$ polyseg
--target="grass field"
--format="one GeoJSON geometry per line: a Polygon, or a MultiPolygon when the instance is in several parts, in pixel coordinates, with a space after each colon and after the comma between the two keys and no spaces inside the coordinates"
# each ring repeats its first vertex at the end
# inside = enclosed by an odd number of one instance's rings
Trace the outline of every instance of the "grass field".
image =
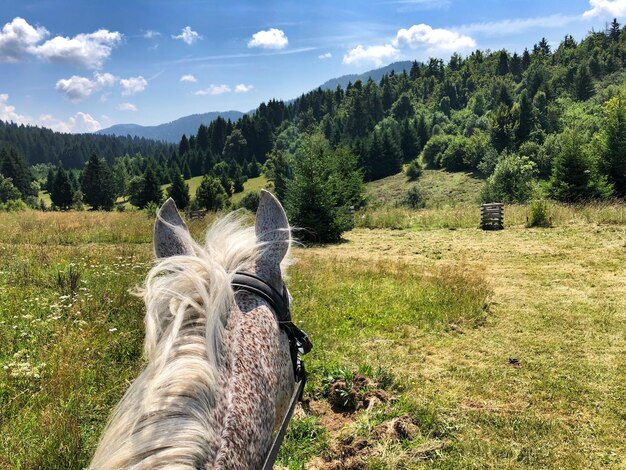
{"type": "MultiPolygon", "coordinates": [[[[294,249],[297,262],[291,269],[288,284],[294,298],[293,315],[316,344],[306,361],[310,375],[305,406],[298,410],[281,451],[281,465],[291,468],[574,468],[625,468],[626,464],[626,214],[623,204],[570,207],[551,205],[552,229],[525,228],[526,206],[506,206],[506,230],[490,233],[478,230],[477,207],[466,204],[413,211],[384,206],[357,214],[360,227],[346,234],[343,244],[294,249]]],[[[0,214],[0,381],[0,468],[81,468],[87,463],[109,411],[141,368],[142,304],[128,290],[142,281],[151,263],[151,221],[144,213],[26,213],[0,214]]],[[[190,222],[191,233],[201,238],[207,219],[190,222]]],[[[464,192],[455,183],[445,190],[464,192]]]]}
{"type": "MultiPolygon", "coordinates": [[[[244,183],[244,191],[232,195],[231,200],[232,204],[237,204],[245,195],[251,192],[258,192],[259,190],[268,186],[268,180],[263,176],[250,179],[244,183]]],[[[192,199],[194,199],[196,191],[202,180],[203,176],[197,176],[185,181],[189,186],[189,191],[192,199]]],[[[47,207],[50,207],[51,203],[50,194],[46,191],[43,190],[39,192],[38,199],[42,199],[47,207]]],[[[164,196],[169,185],[169,184],[161,186],[164,196]]],[[[127,207],[133,207],[127,202],[122,199],[119,199],[118,202],[124,202],[127,207]]]]}

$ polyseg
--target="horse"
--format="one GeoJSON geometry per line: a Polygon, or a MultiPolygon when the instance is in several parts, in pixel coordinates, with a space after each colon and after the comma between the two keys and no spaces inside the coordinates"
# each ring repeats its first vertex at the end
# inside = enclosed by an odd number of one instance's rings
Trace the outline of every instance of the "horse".
{"type": "Polygon", "coordinates": [[[284,283],[282,272],[288,263],[292,238],[287,216],[279,201],[269,192],[261,190],[254,227],[246,227],[235,212],[215,221],[208,230],[202,246],[193,240],[172,199],[167,200],[158,212],[154,227],[154,246],[155,262],[139,292],[146,304],[144,353],[146,365],[116,407],[106,427],[90,464],[91,470],[128,469],[242,469],[261,468],[271,447],[273,434],[289,411],[298,372],[294,365],[294,345],[288,329],[282,328],[277,320],[270,297],[261,295],[254,289],[235,289],[237,276],[246,276],[265,286],[265,291],[283,292],[284,302],[291,303],[291,297],[284,283]]]}

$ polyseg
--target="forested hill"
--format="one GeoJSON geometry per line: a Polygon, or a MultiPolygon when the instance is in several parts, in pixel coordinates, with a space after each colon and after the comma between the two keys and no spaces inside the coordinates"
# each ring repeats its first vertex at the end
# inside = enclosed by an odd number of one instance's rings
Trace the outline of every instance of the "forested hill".
{"type": "Polygon", "coordinates": [[[508,193],[496,195],[502,200],[523,200],[529,198],[536,181],[550,181],[549,195],[562,201],[626,195],[626,100],[624,92],[626,57],[626,32],[615,20],[605,31],[591,32],[580,43],[568,34],[554,50],[545,38],[521,52],[477,50],[466,57],[454,54],[447,63],[433,57],[423,65],[414,61],[409,72],[385,74],[379,81],[356,81],[345,88],[312,91],[287,104],[277,100],[261,104],[257,110],[229,126],[220,118],[207,127],[202,126],[192,140],[183,136],[175,164],[180,168],[189,168],[192,175],[215,172],[216,162],[223,161],[226,166],[216,165],[221,173],[226,167],[233,182],[245,177],[252,163],[269,161],[266,167],[269,177],[275,180],[280,193],[283,182],[291,177],[306,136],[321,135],[332,151],[342,148],[356,156],[365,180],[374,180],[399,172],[403,164],[420,157],[419,162],[434,168],[471,171],[502,181],[531,181],[522,187],[506,186],[508,193]]]}
{"type": "Polygon", "coordinates": [[[363,83],[371,78],[373,80],[377,82],[381,80],[383,76],[392,72],[392,71],[397,74],[411,69],[412,65],[412,61],[402,61],[400,62],[395,62],[386,66],[360,74],[351,74],[331,79],[327,81],[319,87],[323,90],[334,89],[338,86],[345,88],[351,83],[353,83],[360,79],[363,83]]]}
{"type": "Polygon", "coordinates": [[[115,157],[119,157],[126,154],[133,155],[139,153],[148,158],[158,158],[162,155],[170,156],[174,147],[168,144],[142,138],[105,136],[90,134],[70,134],[55,132],[49,129],[33,126],[26,126],[0,121],[0,148],[5,146],[15,148],[25,157],[28,164],[49,163],[57,166],[61,161],[65,168],[82,168],[91,155],[95,153],[112,163],[115,157]]]}
{"type": "Polygon", "coordinates": [[[227,120],[235,121],[242,117],[243,113],[239,111],[226,111],[224,112],[212,112],[201,114],[194,114],[177,119],[171,122],[153,126],[143,126],[135,124],[119,124],[97,131],[96,134],[107,135],[127,136],[127,135],[162,141],[177,144],[183,134],[188,134],[195,133],[201,124],[208,125],[218,117],[221,117],[227,120]]]}

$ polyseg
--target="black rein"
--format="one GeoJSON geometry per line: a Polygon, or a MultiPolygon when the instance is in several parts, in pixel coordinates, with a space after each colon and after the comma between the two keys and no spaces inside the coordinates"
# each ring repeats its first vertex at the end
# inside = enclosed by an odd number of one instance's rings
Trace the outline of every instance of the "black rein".
{"type": "Polygon", "coordinates": [[[296,384],[289,406],[263,465],[263,470],[271,470],[276,459],[290,420],[297,402],[301,400],[306,380],[306,373],[301,356],[309,352],[312,348],[312,344],[305,332],[292,323],[289,296],[285,286],[282,294],[258,276],[249,273],[237,272],[233,275],[232,286],[235,292],[244,291],[259,296],[268,303],[275,315],[280,328],[284,330],[288,337],[290,348],[290,352],[296,384]]]}

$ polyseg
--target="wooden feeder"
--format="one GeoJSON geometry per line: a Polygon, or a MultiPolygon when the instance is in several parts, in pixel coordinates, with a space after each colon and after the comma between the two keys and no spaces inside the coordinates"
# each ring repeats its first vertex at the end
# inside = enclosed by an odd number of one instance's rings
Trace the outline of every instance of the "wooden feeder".
{"type": "Polygon", "coordinates": [[[487,204],[481,204],[481,228],[484,230],[500,230],[504,228],[504,204],[500,203],[491,203],[487,204]]]}

